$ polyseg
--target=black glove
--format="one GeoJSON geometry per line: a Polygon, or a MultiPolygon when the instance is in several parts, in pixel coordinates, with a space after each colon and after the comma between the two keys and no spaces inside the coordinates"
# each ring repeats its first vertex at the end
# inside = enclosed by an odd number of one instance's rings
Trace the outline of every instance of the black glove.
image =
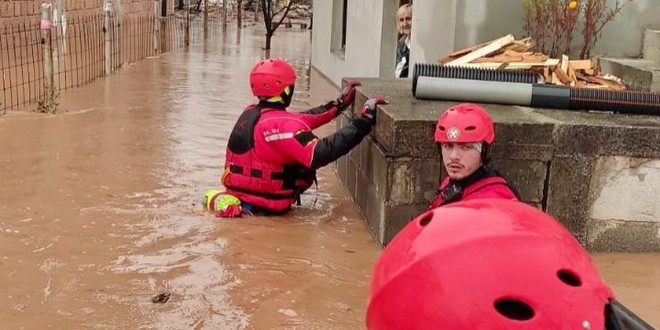
{"type": "Polygon", "coordinates": [[[349,80],[342,90],[340,95],[334,102],[340,112],[345,110],[349,106],[353,103],[356,93],[356,88],[361,85],[359,81],[353,80],[349,80]]]}
{"type": "Polygon", "coordinates": [[[373,125],[376,120],[376,110],[378,104],[385,104],[389,103],[383,98],[381,97],[372,97],[366,101],[360,110],[360,116],[368,121],[373,125]]]}

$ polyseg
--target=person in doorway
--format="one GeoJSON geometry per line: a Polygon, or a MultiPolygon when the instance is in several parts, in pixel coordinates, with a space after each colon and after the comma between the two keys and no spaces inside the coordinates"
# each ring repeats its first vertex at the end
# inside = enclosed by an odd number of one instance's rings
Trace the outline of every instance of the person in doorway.
{"type": "Polygon", "coordinates": [[[408,4],[404,4],[398,9],[395,16],[398,31],[401,36],[398,41],[397,46],[395,76],[397,78],[404,78],[408,77],[410,48],[410,40],[412,21],[412,5],[408,4]]]}
{"type": "Polygon", "coordinates": [[[228,193],[239,198],[247,211],[263,215],[282,214],[288,211],[295,202],[300,203],[300,195],[316,181],[316,170],[336,160],[358,145],[371,130],[375,122],[377,105],[387,103],[380,97],[368,99],[361,109],[359,115],[350,120],[348,124],[331,135],[320,139],[311,131],[329,122],[343,112],[354,102],[358,81],[349,81],[338,98],[316,108],[300,113],[286,111],[292,100],[296,78],[296,73],[289,63],[281,59],[266,59],[257,63],[250,72],[249,80],[253,95],[258,98],[258,103],[249,105],[238,119],[229,137],[224,170],[220,180],[228,193]]]}
{"type": "Polygon", "coordinates": [[[475,104],[464,103],[453,106],[440,115],[435,129],[434,138],[441,152],[443,165],[447,175],[440,183],[437,195],[429,205],[429,209],[431,209],[457,201],[479,198],[499,198],[517,200],[519,199],[517,192],[507,181],[504,177],[490,167],[489,151],[495,139],[494,125],[490,116],[484,108],[475,104]]]}
{"type": "Polygon", "coordinates": [[[455,330],[482,329],[504,330],[529,329],[654,329],[615,300],[613,292],[600,276],[588,253],[563,225],[539,209],[518,201],[495,199],[479,199],[460,202],[425,212],[407,225],[386,247],[376,263],[371,280],[366,311],[366,325],[369,330],[404,329],[451,329],[455,330]]]}

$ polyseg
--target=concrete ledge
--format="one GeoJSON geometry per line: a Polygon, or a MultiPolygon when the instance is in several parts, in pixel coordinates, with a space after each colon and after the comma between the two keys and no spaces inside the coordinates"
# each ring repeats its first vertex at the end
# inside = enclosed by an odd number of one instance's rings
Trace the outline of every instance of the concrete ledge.
{"type": "Polygon", "coordinates": [[[628,59],[600,58],[600,64],[602,72],[614,75],[622,79],[629,84],[629,89],[656,92],[660,92],[660,63],[644,59],[628,59]]]}
{"type": "MultiPolygon", "coordinates": [[[[660,232],[651,233],[660,223],[660,207],[639,206],[658,204],[656,194],[660,187],[660,117],[621,115],[599,112],[556,110],[486,104],[495,122],[497,140],[492,153],[494,164],[518,189],[524,201],[536,206],[556,217],[584,244],[592,250],[622,251],[660,250],[660,232]],[[617,231],[625,235],[634,235],[637,231],[644,241],[610,239],[617,231]],[[613,219],[602,216],[606,211],[603,205],[626,210],[613,219]],[[640,203],[633,203],[612,197],[618,194],[633,196],[640,203]]],[[[338,161],[338,175],[364,216],[371,231],[380,243],[385,244],[413,217],[424,211],[436,192],[441,170],[437,147],[433,141],[433,128],[439,114],[455,102],[417,100],[412,96],[410,79],[366,79],[358,78],[361,82],[354,108],[359,107],[368,97],[381,95],[391,103],[377,108],[377,124],[373,132],[362,144],[338,161]]],[[[343,126],[352,114],[347,112],[337,120],[339,126],[343,126]]]]}

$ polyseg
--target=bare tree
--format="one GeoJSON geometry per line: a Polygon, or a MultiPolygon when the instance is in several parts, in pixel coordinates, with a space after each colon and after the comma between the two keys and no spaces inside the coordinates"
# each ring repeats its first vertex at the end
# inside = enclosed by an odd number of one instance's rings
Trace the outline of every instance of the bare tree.
{"type": "Polygon", "coordinates": [[[240,29],[242,28],[242,11],[243,7],[242,0],[237,0],[237,28],[240,29]]]}
{"type": "Polygon", "coordinates": [[[302,0],[260,0],[262,13],[264,18],[264,22],[266,29],[266,38],[265,49],[268,53],[271,48],[271,39],[277,29],[286,18],[289,13],[294,6],[302,2],[302,0]]]}

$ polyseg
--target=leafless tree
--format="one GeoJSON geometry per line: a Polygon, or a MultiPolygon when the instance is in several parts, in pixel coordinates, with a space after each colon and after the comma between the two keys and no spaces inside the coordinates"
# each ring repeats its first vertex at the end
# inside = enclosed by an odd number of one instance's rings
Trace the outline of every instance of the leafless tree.
{"type": "Polygon", "coordinates": [[[304,0],[260,0],[261,4],[261,10],[263,15],[266,32],[265,50],[269,52],[271,48],[271,39],[277,29],[287,17],[291,10],[296,6],[301,4],[305,4],[310,1],[304,0]]]}

